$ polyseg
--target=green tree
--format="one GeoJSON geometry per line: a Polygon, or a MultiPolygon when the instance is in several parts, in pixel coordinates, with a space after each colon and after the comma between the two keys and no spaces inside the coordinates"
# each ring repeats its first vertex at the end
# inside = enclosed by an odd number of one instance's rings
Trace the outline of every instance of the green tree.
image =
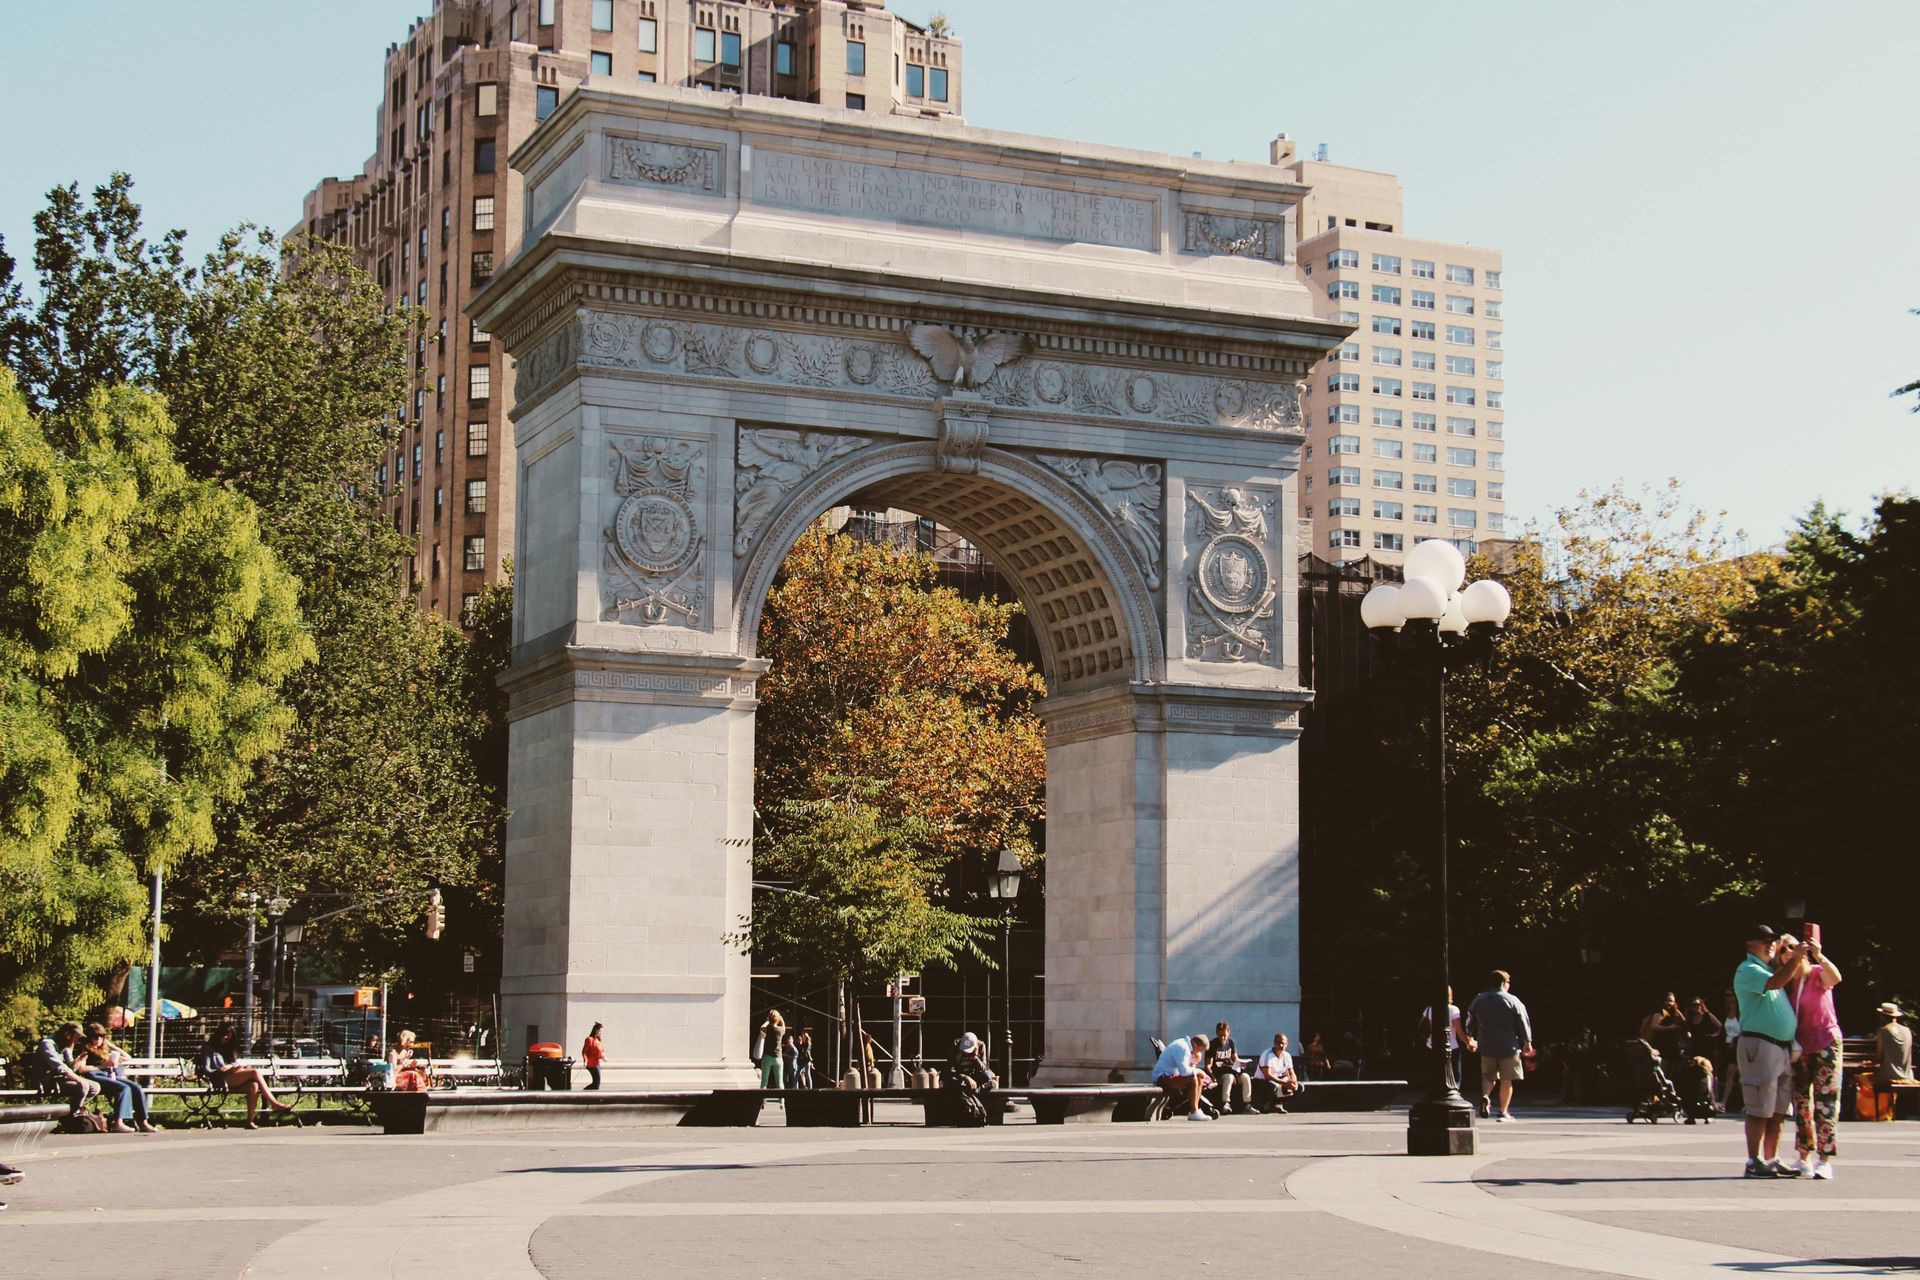
{"type": "Polygon", "coordinates": [[[6,370],[0,370],[0,811],[0,1002],[30,997],[69,1012],[98,1000],[102,974],[140,954],[145,934],[142,880],[210,850],[219,808],[238,801],[255,765],[279,745],[294,720],[280,687],[316,653],[299,617],[296,583],[265,544],[252,503],[222,486],[191,478],[171,454],[173,428],[158,397],[124,388],[93,388],[81,403],[36,417],[6,370]]]}

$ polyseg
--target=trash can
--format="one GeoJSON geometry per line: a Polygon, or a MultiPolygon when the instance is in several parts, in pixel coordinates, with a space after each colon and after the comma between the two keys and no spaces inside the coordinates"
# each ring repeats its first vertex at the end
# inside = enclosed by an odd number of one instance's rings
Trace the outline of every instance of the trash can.
{"type": "Polygon", "coordinates": [[[560,1091],[570,1090],[571,1073],[575,1059],[568,1057],[560,1058],[530,1055],[527,1060],[525,1080],[527,1089],[538,1091],[542,1089],[560,1091]]]}

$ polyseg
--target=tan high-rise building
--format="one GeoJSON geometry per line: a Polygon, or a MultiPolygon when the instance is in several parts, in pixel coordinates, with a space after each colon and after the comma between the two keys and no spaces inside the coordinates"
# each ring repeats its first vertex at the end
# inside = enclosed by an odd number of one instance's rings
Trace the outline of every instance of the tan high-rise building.
{"type": "Polygon", "coordinates": [[[438,0],[386,54],[373,154],[358,177],[324,179],[304,198],[300,230],[346,243],[396,307],[424,309],[432,324],[415,346],[409,399],[397,409],[397,435],[375,476],[394,526],[416,538],[413,573],[423,609],[458,621],[483,585],[496,580],[513,539],[515,470],[509,422],[513,370],[496,343],[465,317],[467,298],[518,250],[524,221],[522,180],[508,166],[509,155],[574,88],[592,77],[786,97],[855,111],[957,117],[961,107],[961,44],[939,23],[923,28],[887,11],[884,0],[438,0]]]}
{"type": "Polygon", "coordinates": [[[1392,563],[1418,541],[1439,536],[1470,552],[1481,542],[1505,537],[1502,258],[1498,250],[1417,238],[1404,231],[1401,187],[1394,176],[1298,157],[1284,136],[1273,144],[1271,159],[1312,190],[1302,203],[1298,267],[1316,302],[1316,315],[1355,327],[1350,339],[1313,368],[1305,404],[1311,434],[1301,472],[1301,512],[1311,520],[1314,553],[1334,562],[1369,556],[1392,563]]]}

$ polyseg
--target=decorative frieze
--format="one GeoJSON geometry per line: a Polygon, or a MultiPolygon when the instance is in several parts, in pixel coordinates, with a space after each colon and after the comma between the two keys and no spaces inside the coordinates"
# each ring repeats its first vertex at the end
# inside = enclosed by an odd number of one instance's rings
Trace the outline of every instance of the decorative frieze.
{"type": "Polygon", "coordinates": [[[1228,256],[1263,259],[1279,262],[1286,260],[1284,223],[1278,220],[1247,217],[1236,217],[1193,210],[1183,210],[1184,251],[1205,256],[1228,256]]]}
{"type": "Polygon", "coordinates": [[[706,484],[706,449],[701,443],[665,436],[615,437],[610,441],[617,503],[604,534],[601,620],[646,625],[704,626],[708,592],[702,507],[706,484]]]}
{"type": "MultiPolygon", "coordinates": [[[[911,326],[907,342],[784,331],[583,309],[578,320],[577,358],[579,365],[781,385],[818,390],[875,394],[932,401],[956,389],[970,389],[993,406],[1121,420],[1239,428],[1303,434],[1300,384],[1154,369],[1120,368],[1072,361],[1031,359],[1026,338],[1007,334],[970,335],[932,326],[911,326]]],[[[575,357],[575,349],[550,338],[528,360],[548,379],[575,357]]]]}
{"type": "MultiPolygon", "coordinates": [[[[666,674],[660,673],[598,670],[579,670],[574,673],[574,687],[578,690],[586,690],[707,696],[732,694],[736,682],[729,678],[666,674]]],[[[751,694],[754,684],[752,680],[739,681],[743,693],[751,694]]]]}
{"type": "Polygon", "coordinates": [[[643,139],[614,136],[608,138],[608,179],[616,183],[676,187],[711,194],[720,194],[721,150],[716,148],[667,143],[643,139]]]}

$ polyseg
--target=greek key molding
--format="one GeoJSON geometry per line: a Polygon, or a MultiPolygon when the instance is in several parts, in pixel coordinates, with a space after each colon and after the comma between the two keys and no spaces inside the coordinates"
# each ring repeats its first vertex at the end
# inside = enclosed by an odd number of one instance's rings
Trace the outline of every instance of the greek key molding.
{"type": "Polygon", "coordinates": [[[707,677],[599,670],[579,670],[574,673],[573,687],[578,690],[600,690],[644,693],[689,694],[702,696],[731,695],[737,683],[743,686],[741,692],[752,693],[755,681],[749,680],[736,682],[728,677],[707,677]]]}

